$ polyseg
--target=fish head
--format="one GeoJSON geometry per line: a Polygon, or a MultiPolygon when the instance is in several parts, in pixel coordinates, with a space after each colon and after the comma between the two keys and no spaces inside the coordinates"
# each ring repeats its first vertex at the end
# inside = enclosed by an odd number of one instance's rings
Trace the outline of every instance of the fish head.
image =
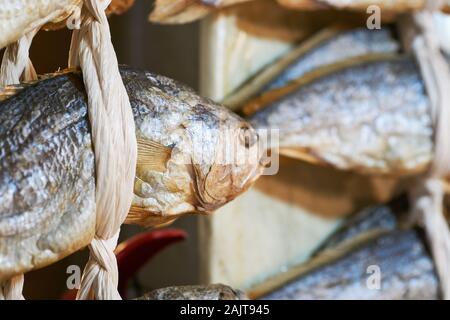
{"type": "Polygon", "coordinates": [[[193,116],[190,120],[190,125],[186,129],[191,140],[191,160],[194,177],[195,194],[198,201],[196,208],[201,212],[210,213],[227,203],[248,189],[261,174],[265,165],[262,159],[258,133],[249,123],[227,109],[217,105],[210,107],[199,104],[195,109],[193,116]]]}
{"type": "Polygon", "coordinates": [[[257,133],[250,124],[228,109],[198,95],[194,92],[166,78],[148,76],[153,84],[140,95],[134,110],[140,114],[135,116],[138,145],[138,156],[133,203],[126,222],[151,227],[165,225],[186,214],[209,214],[247,190],[263,172],[265,163],[260,160],[257,133]]]}

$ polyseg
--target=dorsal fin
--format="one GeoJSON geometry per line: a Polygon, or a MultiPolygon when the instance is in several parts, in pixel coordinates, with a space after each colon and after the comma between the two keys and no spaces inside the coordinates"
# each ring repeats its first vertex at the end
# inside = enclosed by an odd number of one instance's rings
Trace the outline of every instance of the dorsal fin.
{"type": "Polygon", "coordinates": [[[233,109],[237,109],[243,106],[247,102],[260,95],[262,89],[268,84],[279,76],[293,63],[310,52],[318,48],[322,44],[332,39],[344,31],[350,29],[352,25],[334,24],[319,31],[301,43],[284,56],[280,58],[266,68],[250,79],[235,92],[228,97],[224,99],[223,104],[233,109]]]}
{"type": "Polygon", "coordinates": [[[31,83],[23,83],[15,85],[9,85],[4,87],[0,87],[0,102],[1,102],[9,98],[10,97],[15,95],[21,91],[25,88],[31,85],[33,83],[29,82],[31,83]]]}
{"type": "Polygon", "coordinates": [[[248,117],[261,110],[270,104],[278,100],[300,88],[318,79],[345,69],[350,67],[382,60],[389,60],[402,59],[404,55],[393,53],[372,53],[364,55],[350,58],[330,64],[319,67],[294,80],[293,80],[283,87],[278,88],[267,91],[256,97],[250,100],[243,106],[242,111],[243,114],[248,117]]]}
{"type": "Polygon", "coordinates": [[[1,102],[17,94],[26,88],[37,83],[37,82],[55,77],[64,74],[78,72],[80,69],[68,68],[67,69],[59,70],[53,73],[49,73],[38,76],[38,80],[24,81],[19,84],[10,85],[3,87],[0,86],[0,102],[1,102]]]}

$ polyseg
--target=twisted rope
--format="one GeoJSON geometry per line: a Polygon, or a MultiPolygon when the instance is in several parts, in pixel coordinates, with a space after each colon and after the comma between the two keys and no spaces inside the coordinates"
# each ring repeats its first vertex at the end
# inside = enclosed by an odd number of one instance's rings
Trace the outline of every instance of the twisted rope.
{"type": "Polygon", "coordinates": [[[0,86],[3,86],[20,83],[21,79],[26,80],[36,80],[37,76],[33,66],[29,57],[29,50],[33,39],[38,30],[38,28],[31,31],[15,42],[7,46],[4,53],[0,70],[0,86]]]}
{"type": "Polygon", "coordinates": [[[428,173],[410,190],[410,197],[412,201],[412,216],[419,219],[425,230],[430,245],[441,287],[442,295],[445,300],[450,300],[450,230],[444,215],[443,205],[445,190],[443,179],[450,174],[450,69],[441,51],[441,45],[433,21],[432,12],[442,6],[442,0],[433,0],[428,2],[425,10],[414,14],[403,21],[403,34],[407,45],[414,53],[419,64],[421,72],[430,101],[431,109],[431,117],[435,130],[434,135],[435,143],[434,158],[428,173]],[[415,29],[415,34],[411,36],[411,30],[415,29]]]}
{"type": "MultiPolygon", "coordinates": [[[[37,80],[37,76],[31,60],[29,58],[29,51],[32,40],[39,28],[36,28],[17,41],[7,46],[4,53],[0,70],[0,86],[3,86],[20,83],[21,79],[25,81],[37,80]]],[[[22,292],[23,290],[24,278],[23,274],[19,274],[5,281],[0,283],[0,300],[23,300],[24,298],[22,292]]]]}
{"type": "Polygon", "coordinates": [[[21,274],[13,277],[1,283],[0,284],[0,300],[24,300],[23,293],[22,295],[24,280],[24,276],[25,275],[21,274]]]}
{"type": "Polygon", "coordinates": [[[89,246],[90,256],[82,277],[81,288],[77,294],[77,299],[121,299],[117,290],[118,278],[117,262],[114,253],[121,225],[125,219],[132,201],[137,153],[134,120],[129,99],[119,72],[117,60],[111,40],[109,27],[105,11],[111,0],[85,0],[81,15],[81,28],[73,31],[69,60],[69,67],[81,67],[84,83],[88,98],[89,112],[89,117],[91,124],[91,134],[94,148],[96,167],[96,235],[89,246]]]}

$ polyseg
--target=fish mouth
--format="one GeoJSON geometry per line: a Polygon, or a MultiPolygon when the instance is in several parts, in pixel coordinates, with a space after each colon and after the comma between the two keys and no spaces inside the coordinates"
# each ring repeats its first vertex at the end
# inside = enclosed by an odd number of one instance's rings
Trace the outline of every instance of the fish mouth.
{"type": "Polygon", "coordinates": [[[270,158],[266,157],[261,157],[258,161],[258,162],[254,167],[252,171],[247,174],[246,178],[242,181],[241,185],[235,193],[233,197],[228,200],[230,201],[234,199],[238,196],[244,193],[251,188],[254,184],[264,173],[267,167],[271,162],[270,158]]]}

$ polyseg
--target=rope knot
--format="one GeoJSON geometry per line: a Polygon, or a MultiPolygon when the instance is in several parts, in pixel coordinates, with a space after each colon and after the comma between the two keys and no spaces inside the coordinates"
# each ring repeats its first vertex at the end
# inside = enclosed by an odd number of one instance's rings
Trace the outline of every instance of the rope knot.
{"type": "Polygon", "coordinates": [[[91,299],[114,300],[120,300],[121,298],[117,291],[118,281],[118,270],[116,258],[114,254],[114,250],[117,244],[119,233],[118,231],[114,236],[108,239],[102,239],[95,237],[91,242],[89,246],[90,254],[88,262],[83,273],[80,290],[78,292],[77,299],[91,299]]]}
{"type": "Polygon", "coordinates": [[[111,0],[84,0],[84,8],[87,10],[84,10],[84,15],[87,20],[86,23],[90,23],[94,20],[102,24],[107,25],[108,25],[107,18],[105,12],[105,11],[111,2],[111,0]]]}
{"type": "Polygon", "coordinates": [[[90,251],[92,259],[107,272],[113,272],[117,271],[117,266],[115,263],[116,259],[114,254],[114,250],[116,246],[117,242],[117,236],[106,240],[95,237],[91,242],[89,246],[90,251]]]}
{"type": "Polygon", "coordinates": [[[23,36],[17,41],[9,45],[5,50],[0,70],[0,86],[4,86],[14,84],[18,84],[22,79],[26,81],[29,80],[33,80],[37,79],[37,76],[33,66],[29,58],[29,50],[34,36],[38,32],[39,28],[36,28],[23,36]]]}

